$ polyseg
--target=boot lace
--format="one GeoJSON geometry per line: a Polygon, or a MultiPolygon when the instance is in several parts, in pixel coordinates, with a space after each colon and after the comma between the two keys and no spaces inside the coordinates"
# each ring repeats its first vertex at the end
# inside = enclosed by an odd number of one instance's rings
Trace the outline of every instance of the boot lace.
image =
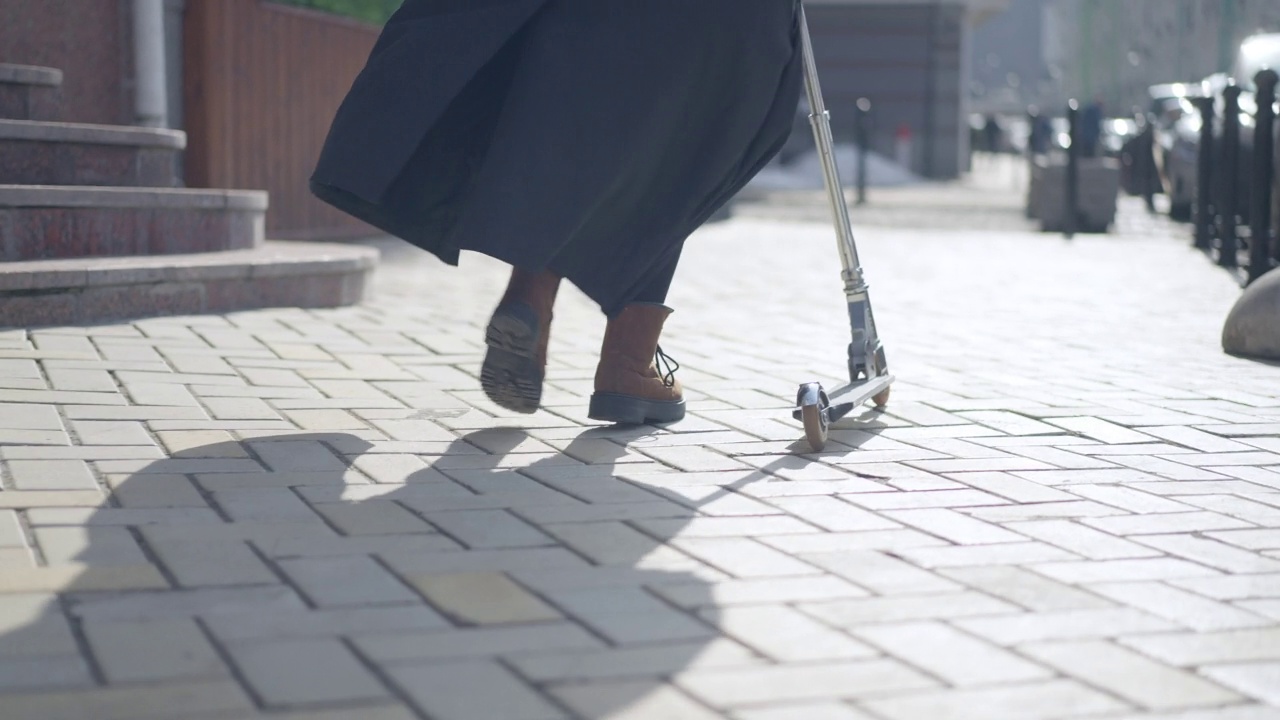
{"type": "Polygon", "coordinates": [[[680,368],[679,363],[664,353],[661,347],[657,346],[655,357],[655,363],[665,387],[670,388],[674,386],[675,382],[675,374],[680,368]]]}

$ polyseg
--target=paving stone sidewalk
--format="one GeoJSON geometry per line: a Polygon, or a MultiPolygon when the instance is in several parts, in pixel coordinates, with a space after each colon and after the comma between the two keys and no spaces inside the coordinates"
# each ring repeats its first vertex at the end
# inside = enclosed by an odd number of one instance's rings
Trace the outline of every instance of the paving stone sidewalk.
{"type": "Polygon", "coordinates": [[[585,416],[603,318],[572,290],[557,307],[545,410],[531,417],[506,415],[483,399],[477,380],[483,322],[502,289],[501,267],[469,257],[462,273],[389,243],[375,300],[362,308],[314,312],[287,310],[0,333],[0,708],[4,720],[184,718],[540,720],[613,718],[631,720],[971,720],[1034,719],[1259,720],[1280,718],[1280,368],[1223,356],[1217,334],[1239,288],[1179,239],[1127,218],[1120,233],[1072,240],[1020,231],[871,227],[858,234],[897,384],[887,413],[866,412],[841,423],[824,453],[810,454],[788,412],[798,382],[839,383],[847,334],[831,232],[825,224],[770,220],[759,212],[700,230],[680,271],[664,348],[682,363],[691,417],[667,429],[595,427],[585,416]]]}

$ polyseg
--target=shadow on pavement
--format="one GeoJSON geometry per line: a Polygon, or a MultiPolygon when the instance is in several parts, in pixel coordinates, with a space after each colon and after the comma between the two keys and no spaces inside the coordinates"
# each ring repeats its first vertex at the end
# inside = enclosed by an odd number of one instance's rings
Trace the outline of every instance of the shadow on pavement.
{"type": "Polygon", "coordinates": [[[691,666],[716,643],[713,662],[751,661],[747,648],[718,639],[710,581],[724,574],[660,542],[679,533],[697,511],[661,495],[662,488],[610,477],[625,470],[628,452],[608,429],[587,430],[562,452],[522,466],[512,453],[532,438],[518,429],[473,432],[421,463],[410,443],[373,444],[350,434],[288,434],[194,447],[112,481],[116,506],[33,510],[30,521],[49,568],[37,568],[27,592],[0,596],[0,703],[7,717],[187,717],[283,708],[348,707],[355,717],[383,718],[370,709],[404,700],[429,717],[491,717],[512,720],[562,717],[601,718],[655,696],[668,678],[691,666]]]}

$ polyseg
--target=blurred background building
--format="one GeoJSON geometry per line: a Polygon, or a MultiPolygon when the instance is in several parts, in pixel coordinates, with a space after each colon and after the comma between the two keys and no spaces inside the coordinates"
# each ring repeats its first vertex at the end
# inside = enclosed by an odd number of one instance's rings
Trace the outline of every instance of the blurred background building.
{"type": "Polygon", "coordinates": [[[1084,102],[1100,99],[1111,115],[1128,116],[1147,105],[1147,88],[1158,83],[1199,81],[1214,73],[1228,71],[1242,39],[1254,33],[1280,31],[1280,3],[1275,0],[1014,0],[1008,8],[976,30],[969,63],[973,69],[969,90],[974,111],[982,113],[1022,113],[1031,104],[1056,114],[1072,96],[1084,102]]]}
{"type": "Polygon", "coordinates": [[[817,62],[821,72],[825,99],[832,113],[837,142],[853,141],[855,110],[859,98],[868,98],[873,108],[872,148],[885,157],[903,157],[910,170],[926,178],[954,178],[967,169],[969,146],[968,116],[970,95],[966,92],[975,30],[1001,10],[1025,0],[808,0],[806,4],[817,62]]]}

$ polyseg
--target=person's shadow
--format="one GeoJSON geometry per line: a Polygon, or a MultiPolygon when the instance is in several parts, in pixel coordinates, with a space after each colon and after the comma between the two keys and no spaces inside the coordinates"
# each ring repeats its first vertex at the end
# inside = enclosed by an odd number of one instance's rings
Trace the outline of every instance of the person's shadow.
{"type": "MultiPolygon", "coordinates": [[[[693,701],[673,690],[669,679],[691,667],[736,667],[764,662],[754,649],[721,635],[711,582],[729,577],[711,564],[663,542],[680,534],[702,506],[733,493],[726,487],[693,494],[679,479],[621,444],[644,436],[645,429],[593,428],[549,446],[520,429],[476,431],[425,457],[414,443],[371,443],[351,434],[287,434],[193,447],[111,481],[113,504],[95,509],[43,509],[27,513],[45,567],[13,572],[0,605],[0,704],[6,717],[179,717],[267,708],[374,708],[406,702],[425,717],[561,718],[606,718],[627,708],[638,717],[662,717],[693,701]]],[[[735,474],[727,487],[777,479],[766,470],[735,474]]]]}

